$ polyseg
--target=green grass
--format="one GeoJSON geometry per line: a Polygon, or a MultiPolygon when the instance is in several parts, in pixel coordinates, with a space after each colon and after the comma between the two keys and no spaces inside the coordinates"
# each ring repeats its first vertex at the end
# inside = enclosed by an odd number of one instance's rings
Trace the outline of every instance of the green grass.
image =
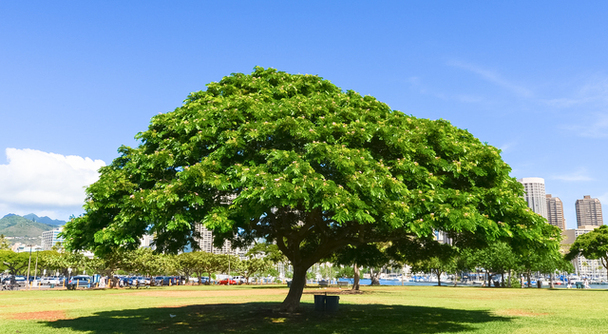
{"type": "Polygon", "coordinates": [[[245,287],[196,286],[155,288],[144,290],[17,291],[0,293],[0,333],[284,333],[608,333],[608,290],[493,289],[462,287],[363,287],[364,294],[340,296],[340,310],[332,315],[314,312],[313,293],[325,291],[318,289],[307,289],[302,299],[302,312],[295,314],[283,314],[277,308],[287,292],[287,288],[267,286],[245,287]],[[61,318],[49,321],[48,315],[61,318]]]}

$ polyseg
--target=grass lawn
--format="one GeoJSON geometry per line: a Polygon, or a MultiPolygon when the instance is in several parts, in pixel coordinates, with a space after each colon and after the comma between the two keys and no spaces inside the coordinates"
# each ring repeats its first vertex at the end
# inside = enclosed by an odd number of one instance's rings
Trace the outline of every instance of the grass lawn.
{"type": "Polygon", "coordinates": [[[379,287],[363,287],[363,294],[340,294],[340,310],[332,315],[314,312],[313,295],[326,289],[306,289],[302,301],[302,312],[298,314],[284,314],[276,311],[288,288],[279,286],[195,286],[190,287],[170,287],[135,290],[24,291],[0,292],[0,333],[271,333],[589,333],[608,333],[608,290],[495,289],[472,287],[389,286],[379,287]]]}

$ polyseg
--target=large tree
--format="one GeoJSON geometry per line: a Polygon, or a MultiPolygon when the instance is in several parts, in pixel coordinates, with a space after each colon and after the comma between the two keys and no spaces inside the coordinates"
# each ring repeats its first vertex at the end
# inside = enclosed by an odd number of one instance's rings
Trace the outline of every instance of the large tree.
{"type": "Polygon", "coordinates": [[[315,75],[297,75],[256,67],[250,75],[236,73],[208,85],[206,91],[192,92],[182,106],[170,112],[153,116],[148,130],[137,135],[141,143],[138,148],[120,147],[119,157],[101,170],[100,179],[88,188],[84,215],[70,221],[65,228],[69,249],[93,249],[97,255],[110,252],[116,247],[136,248],[143,233],[154,234],[157,251],[175,252],[190,244],[196,245],[196,222],[214,231],[217,244],[228,238],[237,246],[247,244],[258,238],[276,244],[294,266],[293,281],[282,308],[289,311],[297,309],[305,283],[306,271],[315,263],[348,245],[358,245],[426,236],[435,231],[451,231],[473,235],[479,239],[516,238],[532,241],[534,247],[546,247],[555,233],[544,228],[543,218],[529,211],[522,197],[523,187],[509,175],[510,167],[501,159],[499,150],[478,140],[466,131],[452,126],[448,121],[421,119],[391,109],[371,96],[362,96],[353,91],[345,91],[315,75]]]}

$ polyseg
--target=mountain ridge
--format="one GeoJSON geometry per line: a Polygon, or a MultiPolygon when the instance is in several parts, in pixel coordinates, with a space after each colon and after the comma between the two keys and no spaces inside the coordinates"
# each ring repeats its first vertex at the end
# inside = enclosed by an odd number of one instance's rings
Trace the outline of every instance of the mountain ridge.
{"type": "MultiPolygon", "coordinates": [[[[58,227],[58,226],[35,221],[15,214],[9,214],[0,219],[0,233],[8,237],[38,238],[42,235],[42,232],[52,230],[58,227]]],[[[52,222],[54,221],[49,218],[45,217],[52,222]]]]}
{"type": "Polygon", "coordinates": [[[49,225],[56,226],[61,226],[65,224],[67,222],[62,220],[52,219],[47,216],[40,217],[33,213],[32,213],[25,215],[21,217],[37,222],[49,225]]]}

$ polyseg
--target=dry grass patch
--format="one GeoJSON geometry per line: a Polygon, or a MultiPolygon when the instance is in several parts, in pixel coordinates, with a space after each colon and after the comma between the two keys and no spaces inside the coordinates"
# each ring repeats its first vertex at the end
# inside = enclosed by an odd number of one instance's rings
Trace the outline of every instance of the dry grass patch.
{"type": "Polygon", "coordinates": [[[9,315],[9,319],[22,320],[34,320],[53,321],[65,319],[69,319],[66,315],[65,311],[59,310],[54,311],[48,311],[30,312],[14,313],[9,315]]]}
{"type": "Polygon", "coordinates": [[[504,310],[496,311],[495,314],[503,316],[513,316],[528,317],[545,316],[550,314],[548,313],[542,313],[530,311],[527,311],[519,309],[506,309],[508,310],[504,310]]]}

